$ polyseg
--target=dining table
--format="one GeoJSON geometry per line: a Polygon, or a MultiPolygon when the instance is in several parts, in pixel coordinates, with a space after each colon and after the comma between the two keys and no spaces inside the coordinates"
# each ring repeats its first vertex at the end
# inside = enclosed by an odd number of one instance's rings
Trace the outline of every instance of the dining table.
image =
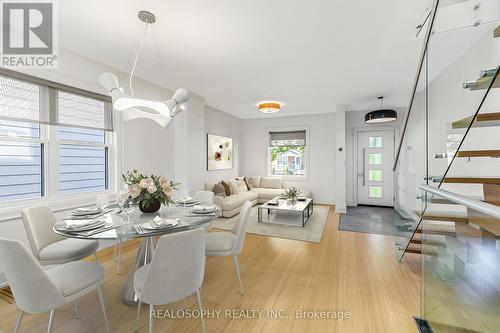
{"type": "Polygon", "coordinates": [[[192,207],[187,207],[181,204],[162,207],[157,213],[141,213],[138,208],[127,214],[123,214],[123,209],[117,206],[106,209],[98,218],[102,219],[106,219],[106,224],[102,227],[102,231],[98,229],[90,232],[75,232],[67,228],[67,220],[63,219],[54,225],[53,229],[55,233],[70,238],[94,240],[113,240],[119,243],[133,239],[141,239],[134,263],[129,270],[126,280],[122,288],[121,298],[123,303],[132,306],[137,305],[138,299],[133,287],[134,279],[134,274],[138,268],[151,262],[153,256],[158,242],[157,238],[162,235],[198,228],[202,228],[209,229],[211,221],[219,217],[221,211],[217,208],[215,212],[210,214],[196,214],[192,212],[192,207]],[[155,225],[158,220],[177,220],[177,226],[165,228],[159,228],[151,230],[146,230],[141,226],[148,225],[155,225]]]}

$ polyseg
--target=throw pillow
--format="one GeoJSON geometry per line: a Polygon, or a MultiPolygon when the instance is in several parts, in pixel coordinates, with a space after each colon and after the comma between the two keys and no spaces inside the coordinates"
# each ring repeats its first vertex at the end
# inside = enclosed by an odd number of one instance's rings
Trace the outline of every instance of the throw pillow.
{"type": "Polygon", "coordinates": [[[230,182],[230,186],[231,194],[236,194],[240,193],[240,190],[238,184],[236,180],[231,180],[230,182]]]}
{"type": "Polygon", "coordinates": [[[248,189],[246,184],[244,180],[240,178],[236,178],[235,182],[236,182],[237,187],[238,191],[238,193],[247,192],[248,192],[248,189]]]}
{"type": "Polygon", "coordinates": [[[226,197],[226,193],[224,185],[223,186],[222,182],[218,182],[220,183],[215,184],[213,188],[213,191],[215,196],[226,197]]]}
{"type": "Polygon", "coordinates": [[[226,196],[230,196],[231,195],[231,191],[230,184],[228,182],[224,181],[221,182],[221,183],[223,186],[224,187],[226,196]]]}
{"type": "Polygon", "coordinates": [[[245,176],[243,179],[246,185],[248,190],[250,191],[251,189],[255,187],[253,180],[254,179],[249,178],[245,176]]]}

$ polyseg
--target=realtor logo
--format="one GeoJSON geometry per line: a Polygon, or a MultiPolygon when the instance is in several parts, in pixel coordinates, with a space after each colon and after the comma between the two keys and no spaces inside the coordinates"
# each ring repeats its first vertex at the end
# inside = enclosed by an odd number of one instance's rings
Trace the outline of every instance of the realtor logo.
{"type": "Polygon", "coordinates": [[[3,23],[2,28],[2,66],[6,67],[27,68],[56,68],[57,64],[56,46],[55,2],[49,0],[41,1],[31,0],[30,2],[15,0],[2,0],[2,19],[3,23]]]}

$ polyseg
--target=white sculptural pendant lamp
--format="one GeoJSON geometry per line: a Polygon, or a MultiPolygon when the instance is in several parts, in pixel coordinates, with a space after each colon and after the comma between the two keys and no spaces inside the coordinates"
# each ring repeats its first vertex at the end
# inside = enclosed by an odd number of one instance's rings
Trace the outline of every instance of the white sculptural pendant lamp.
{"type": "Polygon", "coordinates": [[[154,14],[144,11],[140,11],[138,17],[145,24],[143,36],[137,49],[133,66],[130,74],[130,78],[129,82],[132,95],[125,94],[120,86],[118,79],[114,74],[107,72],[101,74],[99,78],[99,82],[108,92],[112,99],[113,108],[117,111],[122,111],[125,122],[126,121],[142,118],[153,120],[163,127],[167,127],[173,117],[185,109],[185,104],[189,98],[189,94],[187,90],[182,88],[178,89],[171,98],[165,101],[158,101],[138,98],[133,96],[132,79],[140,52],[148,26],[156,21],[154,14]]]}

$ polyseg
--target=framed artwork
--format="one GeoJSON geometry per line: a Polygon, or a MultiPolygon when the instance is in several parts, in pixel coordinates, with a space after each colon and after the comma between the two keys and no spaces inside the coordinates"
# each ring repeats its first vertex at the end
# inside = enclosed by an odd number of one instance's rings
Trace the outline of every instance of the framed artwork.
{"type": "Polygon", "coordinates": [[[212,134],[207,134],[207,170],[209,171],[231,169],[233,168],[233,140],[232,138],[220,136],[212,134]]]}

